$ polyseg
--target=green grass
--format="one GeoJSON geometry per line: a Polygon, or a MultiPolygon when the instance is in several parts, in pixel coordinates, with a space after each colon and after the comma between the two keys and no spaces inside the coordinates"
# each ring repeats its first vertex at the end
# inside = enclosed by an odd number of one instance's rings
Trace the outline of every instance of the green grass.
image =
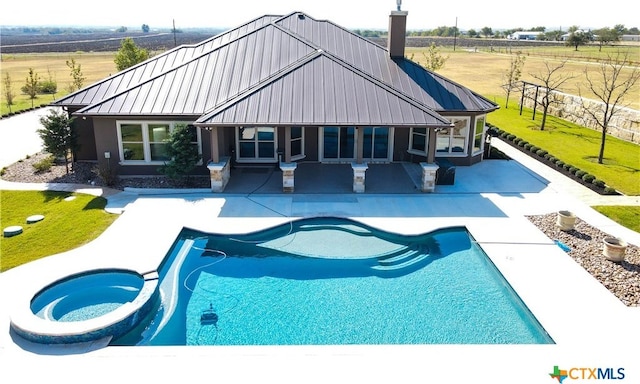
{"type": "Polygon", "coordinates": [[[16,266],[44,257],[73,249],[94,239],[102,233],[118,216],[104,211],[107,202],[105,198],[82,194],[76,194],[67,192],[45,191],[0,191],[0,213],[2,228],[18,225],[23,227],[23,233],[15,236],[1,238],[0,249],[0,271],[5,271],[16,266]],[[31,224],[26,224],[26,218],[37,213],[45,216],[44,220],[31,224]],[[75,200],[67,201],[63,200],[70,195],[76,196],[75,200]]]}
{"type": "Polygon", "coordinates": [[[637,232],[640,232],[640,207],[636,206],[593,206],[592,208],[616,222],[628,228],[637,232]]]}
{"type": "Polygon", "coordinates": [[[609,136],[606,141],[603,164],[599,164],[597,160],[601,141],[601,132],[583,127],[552,116],[548,116],[544,131],[539,130],[542,114],[539,109],[536,114],[536,120],[532,120],[533,110],[525,108],[521,116],[516,102],[511,102],[508,109],[504,109],[504,99],[495,100],[501,105],[500,109],[488,115],[488,122],[537,146],[548,151],[553,156],[593,175],[598,179],[605,181],[607,185],[627,195],[640,195],[640,146],[609,136]]]}

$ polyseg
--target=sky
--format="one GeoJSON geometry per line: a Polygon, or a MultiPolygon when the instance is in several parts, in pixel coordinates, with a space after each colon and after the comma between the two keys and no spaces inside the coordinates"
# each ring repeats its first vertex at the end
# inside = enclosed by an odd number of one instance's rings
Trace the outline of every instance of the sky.
{"type": "MultiPolygon", "coordinates": [[[[316,19],[327,19],[349,29],[387,29],[389,12],[396,9],[396,0],[193,0],[166,1],[132,0],[111,0],[107,2],[83,2],[64,0],[29,0],[26,4],[19,1],[5,1],[0,12],[0,26],[82,26],[139,28],[143,24],[149,25],[151,29],[171,27],[174,21],[177,28],[229,28],[266,14],[284,15],[296,11],[301,11],[316,19]]],[[[599,3],[593,7],[571,1],[547,0],[523,1],[434,0],[402,0],[402,10],[408,11],[407,28],[411,30],[431,29],[441,26],[457,26],[462,30],[490,27],[495,30],[544,26],[549,30],[566,29],[574,25],[584,29],[594,29],[622,24],[628,28],[640,26],[638,14],[631,10],[636,8],[635,0],[618,0],[614,8],[599,3]]]]}

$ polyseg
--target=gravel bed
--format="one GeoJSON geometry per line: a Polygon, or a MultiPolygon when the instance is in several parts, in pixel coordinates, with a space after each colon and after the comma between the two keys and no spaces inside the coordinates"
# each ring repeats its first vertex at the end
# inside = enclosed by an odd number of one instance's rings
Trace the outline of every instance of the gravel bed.
{"type": "Polygon", "coordinates": [[[556,213],[544,215],[527,217],[530,221],[551,239],[560,241],[571,249],[567,254],[593,276],[626,305],[635,307],[640,306],[640,248],[629,244],[626,251],[626,257],[623,262],[617,263],[605,259],[602,253],[603,239],[611,236],[591,226],[577,217],[574,229],[569,231],[562,231],[556,225],[556,213]]]}
{"type": "MultiPolygon", "coordinates": [[[[77,162],[72,165],[70,163],[68,174],[64,162],[59,162],[53,165],[48,171],[42,172],[36,172],[34,164],[45,159],[51,155],[43,152],[31,156],[9,166],[4,169],[1,178],[7,181],[34,183],[71,183],[84,184],[98,186],[106,186],[102,179],[98,176],[95,163],[85,162],[77,162]]],[[[208,177],[204,176],[191,176],[187,181],[177,184],[171,181],[166,177],[161,176],[157,177],[123,177],[118,179],[110,188],[118,189],[122,190],[126,187],[145,188],[178,188],[182,187],[191,188],[210,188],[210,181],[208,177]]]]}
{"type": "MultiPolygon", "coordinates": [[[[560,241],[571,249],[567,254],[599,281],[627,306],[640,306],[640,248],[629,244],[626,253],[626,260],[620,263],[616,263],[606,260],[602,254],[602,239],[608,235],[578,218],[573,231],[561,231],[556,226],[556,213],[545,215],[527,217],[530,221],[551,239],[560,241]]],[[[64,164],[56,164],[47,172],[36,172],[32,165],[50,155],[46,153],[38,153],[3,169],[2,179],[9,181],[32,183],[73,183],[105,186],[95,170],[95,164],[89,163],[75,163],[72,170],[67,174],[64,164]]],[[[180,186],[170,183],[166,177],[139,177],[137,178],[120,178],[112,188],[122,189],[126,187],[147,188],[174,188],[178,187],[201,188],[210,188],[208,177],[192,177],[189,183],[180,186]]]]}

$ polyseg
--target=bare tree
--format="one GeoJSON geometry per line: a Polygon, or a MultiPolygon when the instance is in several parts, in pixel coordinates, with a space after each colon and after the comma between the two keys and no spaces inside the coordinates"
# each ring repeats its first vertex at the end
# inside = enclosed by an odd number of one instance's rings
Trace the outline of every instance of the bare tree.
{"type": "Polygon", "coordinates": [[[593,77],[589,72],[588,67],[585,67],[584,71],[587,87],[602,103],[595,107],[591,103],[588,107],[583,99],[579,88],[579,94],[581,97],[581,106],[584,113],[592,118],[602,131],[601,142],[598,159],[599,164],[603,163],[604,152],[607,133],[610,123],[615,114],[622,108],[627,107],[631,102],[625,103],[624,99],[630,93],[640,77],[640,71],[638,67],[632,65],[632,60],[627,53],[622,53],[618,52],[615,56],[609,55],[601,63],[593,77]],[[630,73],[624,70],[630,68],[630,73]]]}
{"type": "Polygon", "coordinates": [[[540,130],[544,130],[549,107],[558,102],[553,93],[558,90],[565,82],[575,77],[573,74],[563,73],[563,69],[568,60],[564,60],[554,67],[548,60],[544,62],[546,70],[540,72],[536,74],[529,74],[534,78],[542,82],[543,93],[540,102],[543,109],[543,113],[540,130]]]}
{"type": "Polygon", "coordinates": [[[14,105],[14,98],[15,96],[12,87],[12,82],[10,76],[8,72],[5,72],[5,76],[3,80],[4,82],[4,95],[6,100],[5,101],[10,113],[11,113],[11,106],[14,105]]]}
{"type": "Polygon", "coordinates": [[[82,88],[86,77],[82,74],[81,64],[76,63],[75,58],[70,58],[72,59],[66,61],[66,65],[70,68],[70,75],[73,80],[69,87],[69,92],[73,92],[82,88]]]}
{"type": "Polygon", "coordinates": [[[515,55],[511,57],[510,67],[505,71],[503,78],[504,84],[502,86],[506,94],[506,99],[505,108],[508,108],[508,104],[510,93],[519,87],[517,85],[522,73],[522,69],[526,58],[521,51],[517,51],[515,55]]]}
{"type": "Polygon", "coordinates": [[[22,91],[30,97],[31,101],[31,106],[33,109],[34,103],[33,99],[37,98],[38,91],[39,75],[35,72],[33,68],[29,68],[29,73],[25,81],[25,85],[22,87],[22,91]]]}

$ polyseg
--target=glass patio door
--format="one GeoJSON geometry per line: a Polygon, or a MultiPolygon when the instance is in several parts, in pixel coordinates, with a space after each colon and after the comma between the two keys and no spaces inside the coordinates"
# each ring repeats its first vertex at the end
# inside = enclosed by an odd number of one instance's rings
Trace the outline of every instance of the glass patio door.
{"type": "Polygon", "coordinates": [[[390,129],[387,127],[365,127],[363,137],[363,160],[371,162],[390,161],[390,129]]]}
{"type": "Polygon", "coordinates": [[[355,160],[355,127],[323,127],[321,131],[322,148],[321,151],[322,156],[321,160],[326,161],[351,161],[355,160]]]}

